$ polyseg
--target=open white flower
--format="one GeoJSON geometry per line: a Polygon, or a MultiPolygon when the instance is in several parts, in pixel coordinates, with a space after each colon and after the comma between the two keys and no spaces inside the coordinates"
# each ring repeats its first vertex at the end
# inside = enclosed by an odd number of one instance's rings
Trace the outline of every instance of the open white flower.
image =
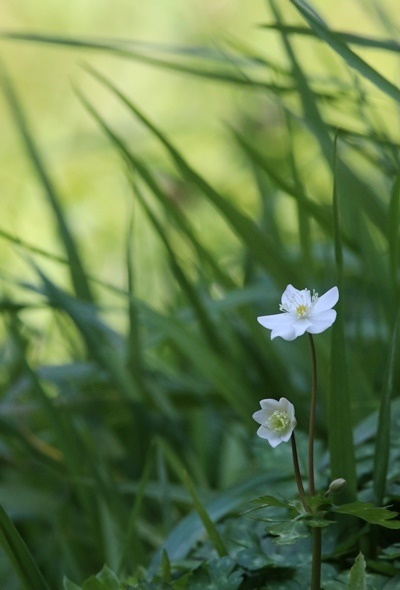
{"type": "Polygon", "coordinates": [[[265,328],[272,330],[271,339],[279,336],[288,341],[294,340],[297,337],[302,335],[306,332],[313,334],[317,334],[323,332],[333,324],[336,318],[336,311],[332,309],[339,299],[339,294],[337,286],[332,288],[319,298],[315,291],[311,294],[310,290],[306,289],[300,290],[295,289],[292,285],[288,285],[285,290],[282,296],[279,308],[283,313],[258,317],[257,320],[265,328]]]}
{"type": "Polygon", "coordinates": [[[265,399],[260,401],[260,405],[262,409],[253,414],[253,419],[261,425],[257,431],[258,436],[262,438],[267,439],[270,444],[274,448],[282,442],[288,442],[297,423],[295,416],[294,405],[283,397],[278,400],[272,399],[265,399]]]}

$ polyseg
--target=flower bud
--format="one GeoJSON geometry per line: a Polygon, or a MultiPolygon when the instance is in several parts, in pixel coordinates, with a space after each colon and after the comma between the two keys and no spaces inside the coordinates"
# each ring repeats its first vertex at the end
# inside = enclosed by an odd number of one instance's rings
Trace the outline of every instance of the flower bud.
{"type": "Polygon", "coordinates": [[[344,488],[346,484],[346,480],[342,478],[337,478],[339,479],[336,479],[331,482],[327,491],[324,496],[327,497],[331,494],[335,494],[340,492],[344,488]]]}

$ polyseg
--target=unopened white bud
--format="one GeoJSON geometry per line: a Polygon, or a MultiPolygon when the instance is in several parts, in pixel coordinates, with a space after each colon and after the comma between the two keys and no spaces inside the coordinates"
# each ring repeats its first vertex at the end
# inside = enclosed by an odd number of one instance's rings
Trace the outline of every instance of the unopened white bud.
{"type": "Polygon", "coordinates": [[[337,478],[339,479],[336,479],[331,482],[327,491],[324,496],[327,497],[331,494],[335,494],[340,492],[344,488],[346,484],[346,480],[342,478],[337,478]]]}

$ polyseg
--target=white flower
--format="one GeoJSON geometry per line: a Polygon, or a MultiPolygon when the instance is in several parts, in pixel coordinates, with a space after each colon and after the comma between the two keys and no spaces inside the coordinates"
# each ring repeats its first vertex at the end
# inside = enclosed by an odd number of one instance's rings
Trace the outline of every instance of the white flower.
{"type": "Polygon", "coordinates": [[[317,334],[323,332],[332,325],[336,318],[336,311],[332,309],[339,299],[339,294],[337,286],[332,288],[319,298],[316,292],[311,293],[308,289],[299,290],[295,289],[292,285],[288,285],[285,290],[282,296],[279,308],[283,313],[279,314],[263,316],[257,318],[258,322],[266,328],[272,330],[271,339],[279,336],[288,341],[294,340],[297,337],[303,335],[306,331],[312,334],[317,334]]]}
{"type": "Polygon", "coordinates": [[[260,401],[260,405],[262,409],[253,414],[253,419],[261,425],[257,431],[258,436],[262,438],[267,439],[270,444],[274,448],[282,442],[288,442],[297,423],[295,416],[293,404],[283,397],[279,401],[272,399],[265,399],[260,401]]]}

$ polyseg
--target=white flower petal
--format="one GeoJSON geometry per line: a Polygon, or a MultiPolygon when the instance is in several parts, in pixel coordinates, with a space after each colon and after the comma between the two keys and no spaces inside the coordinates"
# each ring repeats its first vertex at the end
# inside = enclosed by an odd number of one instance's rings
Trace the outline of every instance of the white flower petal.
{"type": "Polygon", "coordinates": [[[318,299],[314,306],[313,313],[320,313],[324,311],[329,310],[336,304],[339,298],[339,292],[337,287],[335,286],[328,291],[318,299]]]}
{"type": "Polygon", "coordinates": [[[269,417],[266,417],[264,410],[259,410],[253,414],[252,417],[255,421],[262,425],[263,424],[265,423],[268,418],[269,417]]]}
{"type": "Polygon", "coordinates": [[[266,427],[262,425],[258,428],[257,433],[257,435],[261,438],[265,439],[269,441],[270,439],[274,434],[271,430],[266,427]]]}
{"type": "Polygon", "coordinates": [[[289,325],[287,326],[280,326],[272,330],[271,336],[271,340],[272,340],[277,337],[281,337],[285,340],[290,341],[294,340],[296,337],[296,333],[293,327],[293,325],[289,325]]]}
{"type": "Polygon", "coordinates": [[[315,317],[310,317],[311,322],[311,326],[306,330],[312,334],[318,334],[324,331],[330,327],[334,323],[337,314],[335,310],[330,309],[319,314],[315,317]]]}
{"type": "Polygon", "coordinates": [[[291,420],[294,418],[294,406],[290,401],[283,397],[282,396],[279,400],[280,408],[287,413],[291,420]]]}
{"type": "Polygon", "coordinates": [[[283,442],[288,442],[290,439],[292,435],[294,429],[297,424],[297,422],[295,419],[293,424],[293,422],[291,422],[290,426],[287,431],[288,432],[282,433],[280,437],[283,442]]]}
{"type": "Polygon", "coordinates": [[[285,306],[290,304],[293,297],[299,294],[299,290],[295,289],[290,283],[286,288],[282,295],[281,300],[281,304],[285,306]]]}
{"type": "Polygon", "coordinates": [[[303,335],[308,329],[312,324],[312,323],[309,318],[305,318],[297,320],[293,325],[293,328],[295,332],[295,337],[297,337],[303,335]]]}
{"type": "Polygon", "coordinates": [[[293,322],[293,318],[290,314],[286,313],[280,313],[276,314],[258,317],[257,320],[262,326],[271,330],[279,326],[289,325],[293,322]]]}
{"type": "Polygon", "coordinates": [[[264,399],[260,401],[260,405],[262,409],[262,411],[264,411],[268,413],[267,419],[274,411],[281,409],[281,403],[274,399],[264,399]]]}
{"type": "Polygon", "coordinates": [[[282,441],[283,440],[281,436],[273,432],[270,433],[272,434],[268,437],[268,441],[270,445],[274,448],[279,445],[282,441]]]}

